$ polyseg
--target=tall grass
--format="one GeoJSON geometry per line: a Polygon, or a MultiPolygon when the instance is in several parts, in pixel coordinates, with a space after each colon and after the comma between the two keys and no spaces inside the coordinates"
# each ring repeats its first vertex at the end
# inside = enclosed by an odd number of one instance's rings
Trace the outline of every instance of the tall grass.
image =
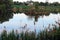
{"type": "MultiPolygon", "coordinates": [[[[58,24],[58,26],[54,24],[52,26],[54,26],[53,29],[51,29],[49,28],[49,32],[48,29],[45,30],[44,31],[41,31],[37,35],[36,32],[30,31],[29,33],[28,31],[24,32],[23,31],[21,33],[18,33],[18,31],[17,30],[16,31],[12,30],[12,32],[9,33],[7,33],[7,31],[6,30],[3,30],[3,32],[0,34],[0,40],[60,40],[60,23],[58,22],[55,23],[58,24]]],[[[50,27],[50,26],[49,26],[50,27]]]]}

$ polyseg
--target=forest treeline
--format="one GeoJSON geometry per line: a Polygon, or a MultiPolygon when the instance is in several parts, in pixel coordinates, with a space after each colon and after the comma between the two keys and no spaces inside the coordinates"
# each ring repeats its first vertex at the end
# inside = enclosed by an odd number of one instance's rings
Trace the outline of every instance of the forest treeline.
{"type": "Polygon", "coordinates": [[[26,5],[26,7],[29,3],[33,3],[33,5],[40,6],[60,6],[60,3],[59,2],[55,2],[51,3],[47,2],[43,3],[45,2],[34,2],[32,1],[22,2],[17,1],[12,3],[14,3],[14,5],[26,5]]]}
{"type": "Polygon", "coordinates": [[[56,2],[51,3],[45,2],[46,3],[42,2],[33,2],[33,1],[21,2],[15,1],[17,2],[13,2],[13,12],[30,12],[28,11],[32,12],[30,11],[41,12],[50,12],[48,13],[53,12],[60,12],[60,3],[56,2]]]}
{"type": "Polygon", "coordinates": [[[0,13],[3,13],[3,12],[13,11],[13,12],[26,12],[31,10],[35,10],[35,11],[41,11],[42,13],[43,11],[54,12],[56,11],[56,12],[60,12],[60,3],[57,2],[54,2],[54,3],[48,3],[48,2],[45,2],[45,3],[44,2],[34,2],[35,1],[19,2],[19,1],[13,2],[13,0],[0,0],[0,13]],[[33,5],[30,5],[30,4],[33,4],[33,5]],[[30,6],[29,5],[30,5],[30,6]]]}

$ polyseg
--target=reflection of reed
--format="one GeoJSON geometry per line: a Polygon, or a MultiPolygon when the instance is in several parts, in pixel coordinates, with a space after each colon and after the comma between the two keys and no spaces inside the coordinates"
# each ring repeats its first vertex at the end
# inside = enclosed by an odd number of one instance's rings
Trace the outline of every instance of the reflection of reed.
{"type": "Polygon", "coordinates": [[[6,31],[6,27],[5,25],[3,30],[6,31]]]}
{"type": "Polygon", "coordinates": [[[55,21],[57,25],[58,24],[60,27],[60,20],[57,21],[59,22],[55,21]]]}
{"type": "Polygon", "coordinates": [[[26,24],[22,27],[19,28],[23,30],[21,31],[24,32],[30,29],[28,28],[27,30],[27,24],[26,24]]]}

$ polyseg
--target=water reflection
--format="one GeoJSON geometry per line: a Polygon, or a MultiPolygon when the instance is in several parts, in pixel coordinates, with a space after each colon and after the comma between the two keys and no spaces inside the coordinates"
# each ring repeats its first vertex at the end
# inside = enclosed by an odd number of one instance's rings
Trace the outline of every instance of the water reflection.
{"type": "MultiPolygon", "coordinates": [[[[3,24],[0,24],[0,30],[3,30],[4,26],[6,26],[6,30],[11,31],[12,29],[16,30],[17,29],[21,31],[23,30],[21,29],[24,28],[26,29],[23,29],[24,31],[29,30],[30,31],[34,31],[34,30],[38,32],[39,30],[43,30],[47,28],[48,28],[49,23],[51,25],[55,23],[55,22],[58,18],[59,16],[60,18],[60,14],[54,14],[50,13],[50,15],[46,16],[47,15],[39,16],[41,15],[37,15],[31,16],[33,15],[27,15],[23,13],[19,14],[21,13],[16,14],[12,13],[4,13],[6,14],[1,14],[0,18],[0,22],[3,24]],[[11,19],[10,20],[10,18],[11,18],[11,19]],[[8,20],[10,21],[7,21],[8,20]],[[5,21],[6,21],[6,22],[5,23],[5,21]],[[28,27],[25,27],[26,26],[28,27]]],[[[52,29],[52,26],[51,27],[52,29]]]]}
{"type": "Polygon", "coordinates": [[[29,21],[30,20],[33,20],[34,17],[35,22],[37,22],[39,17],[39,15],[35,15],[37,16],[28,16],[29,21]]]}

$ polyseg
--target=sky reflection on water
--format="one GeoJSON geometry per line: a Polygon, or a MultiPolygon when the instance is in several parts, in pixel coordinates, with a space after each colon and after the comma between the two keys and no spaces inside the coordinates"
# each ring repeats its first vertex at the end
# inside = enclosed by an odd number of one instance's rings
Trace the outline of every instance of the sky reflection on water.
{"type": "MultiPolygon", "coordinates": [[[[17,13],[19,14],[14,14],[12,19],[9,19],[9,21],[4,22],[1,24],[0,25],[0,33],[4,28],[4,26],[6,26],[6,30],[9,31],[14,30],[12,29],[17,30],[15,29],[20,30],[21,30],[21,26],[22,27],[26,24],[27,24],[27,28],[24,30],[28,30],[28,29],[32,31],[34,31],[34,29],[36,29],[38,33],[39,30],[43,30],[47,28],[48,28],[49,23],[50,25],[55,24],[55,20],[56,22],[60,16],[60,14],[52,14],[52,12],[49,16],[45,16],[45,14],[43,17],[41,16],[40,15],[37,22],[35,22],[36,24],[34,26],[34,21],[35,21],[34,17],[31,18],[31,19],[26,15],[23,13],[21,14],[17,13]],[[43,28],[43,26],[44,26],[44,27],[43,28]]],[[[52,26],[51,27],[52,29],[52,26]]]]}

